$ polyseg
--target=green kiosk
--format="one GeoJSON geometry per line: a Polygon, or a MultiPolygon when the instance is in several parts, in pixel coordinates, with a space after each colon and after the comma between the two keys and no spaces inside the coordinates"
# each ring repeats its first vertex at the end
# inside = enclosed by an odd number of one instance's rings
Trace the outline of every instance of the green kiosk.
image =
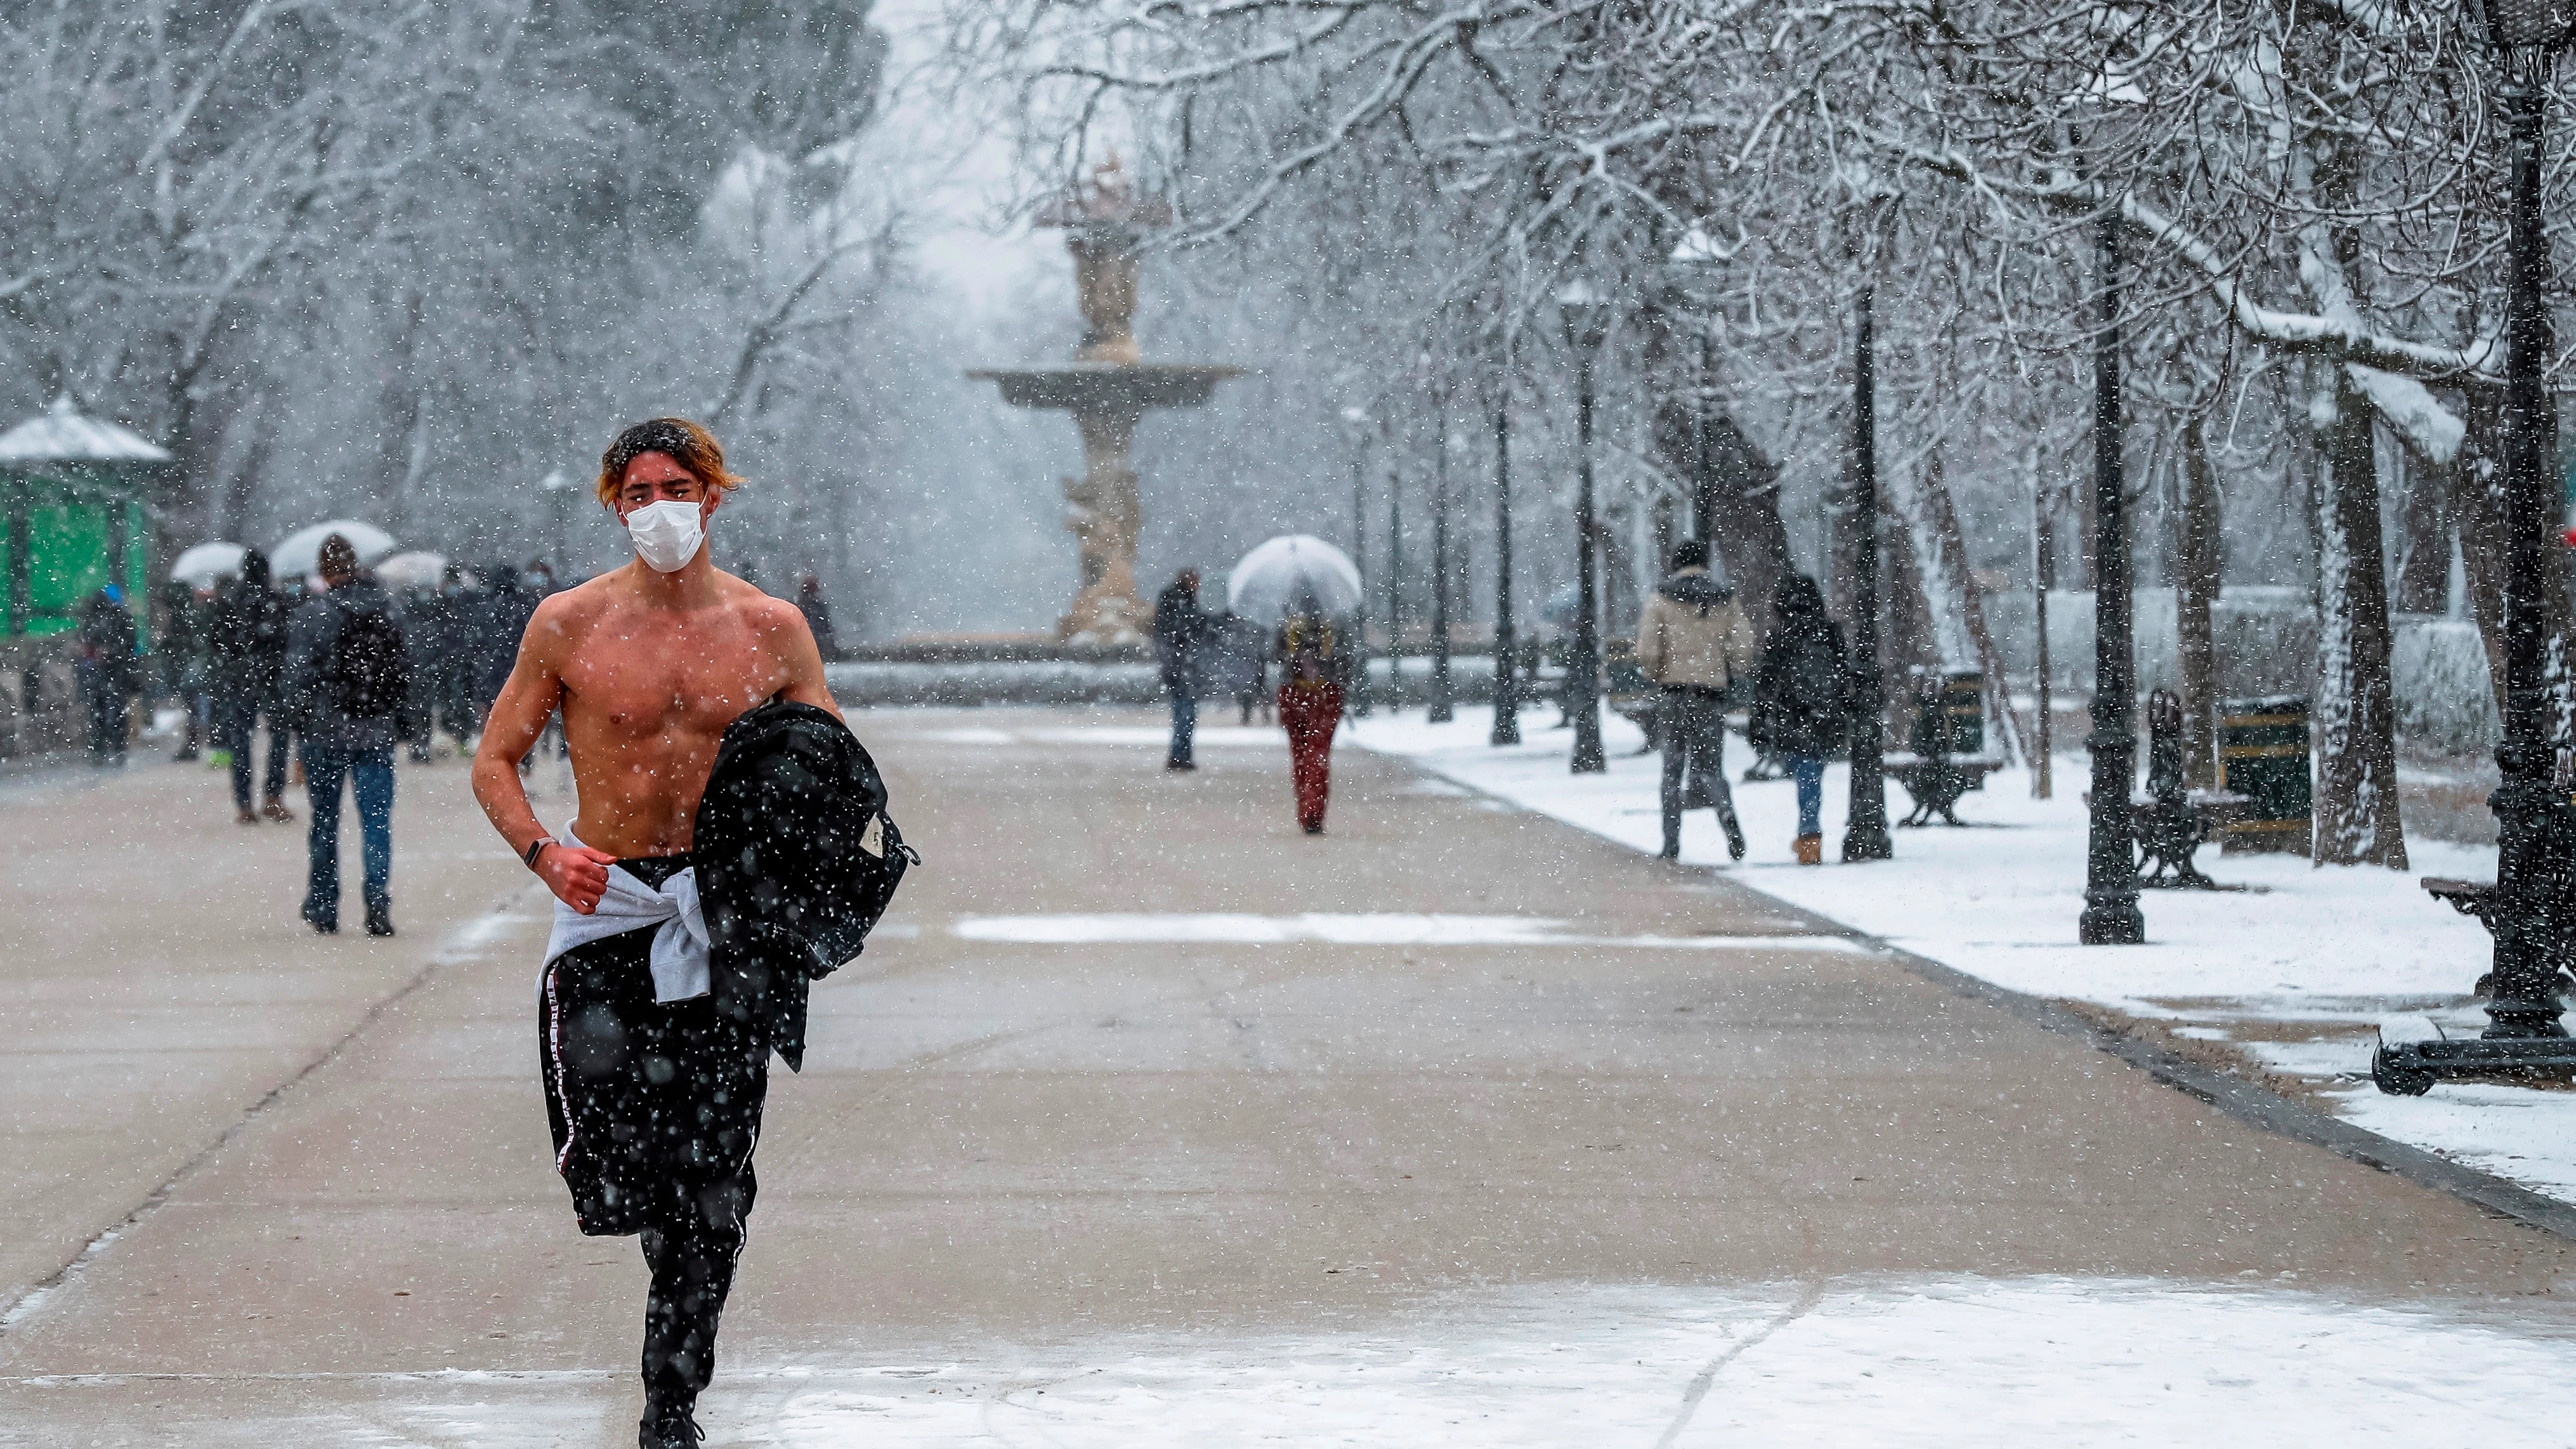
{"type": "Polygon", "coordinates": [[[109,582],[119,583],[140,627],[149,618],[151,533],[144,499],[151,481],[171,460],[171,454],[118,424],[85,415],[66,397],[35,418],[0,433],[0,576],[5,582],[5,637],[0,644],[0,754],[53,747],[75,713],[69,696],[69,642],[83,601],[109,582]]]}

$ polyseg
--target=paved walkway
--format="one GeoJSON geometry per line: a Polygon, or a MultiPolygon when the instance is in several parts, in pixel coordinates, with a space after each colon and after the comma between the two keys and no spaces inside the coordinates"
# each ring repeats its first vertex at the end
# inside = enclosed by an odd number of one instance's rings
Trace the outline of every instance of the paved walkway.
{"type": "MultiPolygon", "coordinates": [[[[2339,1404],[2362,1424],[2513,1428],[2516,1396],[2550,1403],[2576,1326],[2572,1245],[2325,1153],[2254,1132],[2084,1046],[1942,990],[1716,874],[1671,868],[1353,751],[1338,757],[1331,834],[1297,834],[1276,734],[1209,729],[1195,776],[1167,776],[1146,714],[918,711],[856,721],[894,783],[898,817],[929,858],[867,956],[819,989],[807,1071],[774,1076],[752,1236],[704,1417],[717,1443],[1712,1442],[1860,1431],[1884,1408],[1884,1442],[1957,1435],[1938,1407],[2056,1432],[2092,1413],[2132,1428],[2317,1432],[2339,1404]]],[[[0,864],[25,925],[0,982],[6,1213],[0,1318],[0,1443],[631,1444],[642,1273],[631,1241],[580,1238],[548,1164],[531,1013],[542,904],[481,830],[455,765],[404,774],[402,939],[317,941],[292,930],[291,832],[232,826],[192,771],[0,794],[0,864]],[[143,1206],[52,1286],[26,1294],[143,1206]]]]}

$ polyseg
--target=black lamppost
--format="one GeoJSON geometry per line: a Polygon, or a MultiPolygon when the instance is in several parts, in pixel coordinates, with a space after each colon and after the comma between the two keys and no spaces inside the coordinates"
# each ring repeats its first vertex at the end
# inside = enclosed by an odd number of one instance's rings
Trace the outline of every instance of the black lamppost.
{"type": "Polygon", "coordinates": [[[1444,390],[1438,416],[1440,437],[1433,482],[1433,569],[1431,690],[1427,721],[1445,724],[1454,718],[1450,664],[1450,621],[1447,470],[1450,446],[1444,390]]]}
{"type": "Polygon", "coordinates": [[[1586,279],[1578,277],[1561,290],[1556,298],[1567,344],[1577,363],[1577,422],[1578,486],[1576,532],[1578,548],[1578,610],[1572,654],[1567,667],[1568,709],[1573,718],[1575,739],[1570,768],[1573,773],[1605,773],[1598,703],[1600,658],[1597,613],[1596,529],[1592,451],[1594,420],[1594,363],[1608,332],[1611,306],[1586,279]]]}
{"type": "Polygon", "coordinates": [[[1352,481],[1352,556],[1360,581],[1359,602],[1354,611],[1351,643],[1355,658],[1348,709],[1354,718],[1369,717],[1371,709],[1368,681],[1369,652],[1365,632],[1367,590],[1366,579],[1366,519],[1364,477],[1364,461],[1368,415],[1363,409],[1353,406],[1342,409],[1341,416],[1352,435],[1351,477],[1352,481]]]}
{"type": "Polygon", "coordinates": [[[1493,431],[1497,530],[1494,713],[1489,743],[1497,747],[1521,743],[1519,724],[1519,681],[1516,668],[1518,650],[1512,587],[1512,532],[1509,451],[1509,419],[1511,348],[1508,332],[1502,343],[1502,364],[1498,376],[1492,421],[1493,431]]]}
{"type": "Polygon", "coordinates": [[[2545,627],[2550,573],[2546,565],[2555,498],[2556,419],[2553,401],[2541,384],[2555,338],[2542,293],[2548,263],[2541,205],[2546,82],[2569,37],[2569,7],[2561,0],[2485,0],[2480,18],[2502,65],[2512,169],[2503,438],[2508,572],[2502,598],[2507,699],[2498,756],[2501,780],[2490,804],[2499,821],[2497,881],[2483,897],[2447,892],[2456,908],[2480,913],[2493,934],[2490,1024],[2480,1038],[2382,1045],[2374,1059],[2373,1077],[2384,1091],[2421,1094],[2436,1077],[2516,1069],[2563,1073],[2576,1067],[2576,1043],[2568,1039],[2554,989],[2569,930],[2570,852],[2576,845],[2576,812],[2569,807],[2570,764],[2552,749],[2545,627]]]}
{"type": "Polygon", "coordinates": [[[2096,224],[2099,273],[2093,442],[2094,456],[2096,682],[2090,735],[2091,777],[2086,903],[2079,920],[2079,941],[2087,945],[2142,943],[2144,931],[2130,813],[2135,765],[2131,558],[2126,537],[2121,441],[2121,338],[2118,326],[2119,215],[2107,205],[2096,224]]]}
{"type": "Polygon", "coordinates": [[[1402,578],[1401,473],[1391,465],[1387,473],[1389,497],[1388,553],[1386,595],[1389,636],[1389,683],[1390,709],[1399,712],[1405,707],[1401,635],[1402,601],[1400,591],[1402,578]]]}
{"type": "Polygon", "coordinates": [[[1856,538],[1852,583],[1852,671],[1855,699],[1850,747],[1849,802],[1841,858],[1846,864],[1890,859],[1893,853],[1887,818],[1883,755],[1884,713],[1883,679],[1879,663],[1878,576],[1881,547],[1875,449],[1874,322],[1874,269],[1881,261],[1874,244],[1895,206],[1893,195],[1870,195],[1851,253],[1861,272],[1856,304],[1851,485],[1856,538]]]}

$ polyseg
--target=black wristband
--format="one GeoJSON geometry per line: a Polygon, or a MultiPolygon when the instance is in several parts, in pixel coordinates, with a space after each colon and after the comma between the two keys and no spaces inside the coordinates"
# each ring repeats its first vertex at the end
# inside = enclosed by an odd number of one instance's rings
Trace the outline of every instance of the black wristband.
{"type": "Polygon", "coordinates": [[[546,846],[560,843],[551,837],[542,836],[529,845],[523,856],[523,864],[533,871],[538,856],[546,846]]]}

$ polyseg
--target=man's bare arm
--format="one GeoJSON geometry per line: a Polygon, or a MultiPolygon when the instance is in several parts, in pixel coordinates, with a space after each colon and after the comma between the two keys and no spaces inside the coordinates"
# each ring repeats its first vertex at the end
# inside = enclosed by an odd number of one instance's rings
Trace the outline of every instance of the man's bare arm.
{"type": "MultiPolygon", "coordinates": [[[[488,714],[472,770],[472,790],[492,824],[523,860],[530,845],[548,835],[529,805],[517,767],[535,745],[561,700],[562,601],[542,603],[522,638],[513,670],[488,714]]],[[[615,857],[584,847],[561,845],[546,848],[533,868],[555,894],[582,914],[591,913],[605,890],[607,866],[615,857]]]]}
{"type": "Polygon", "coordinates": [[[776,606],[777,626],[771,636],[787,672],[787,681],[779,692],[779,697],[825,709],[836,718],[844,718],[829,690],[819,647],[801,613],[789,604],[776,606]]]}

